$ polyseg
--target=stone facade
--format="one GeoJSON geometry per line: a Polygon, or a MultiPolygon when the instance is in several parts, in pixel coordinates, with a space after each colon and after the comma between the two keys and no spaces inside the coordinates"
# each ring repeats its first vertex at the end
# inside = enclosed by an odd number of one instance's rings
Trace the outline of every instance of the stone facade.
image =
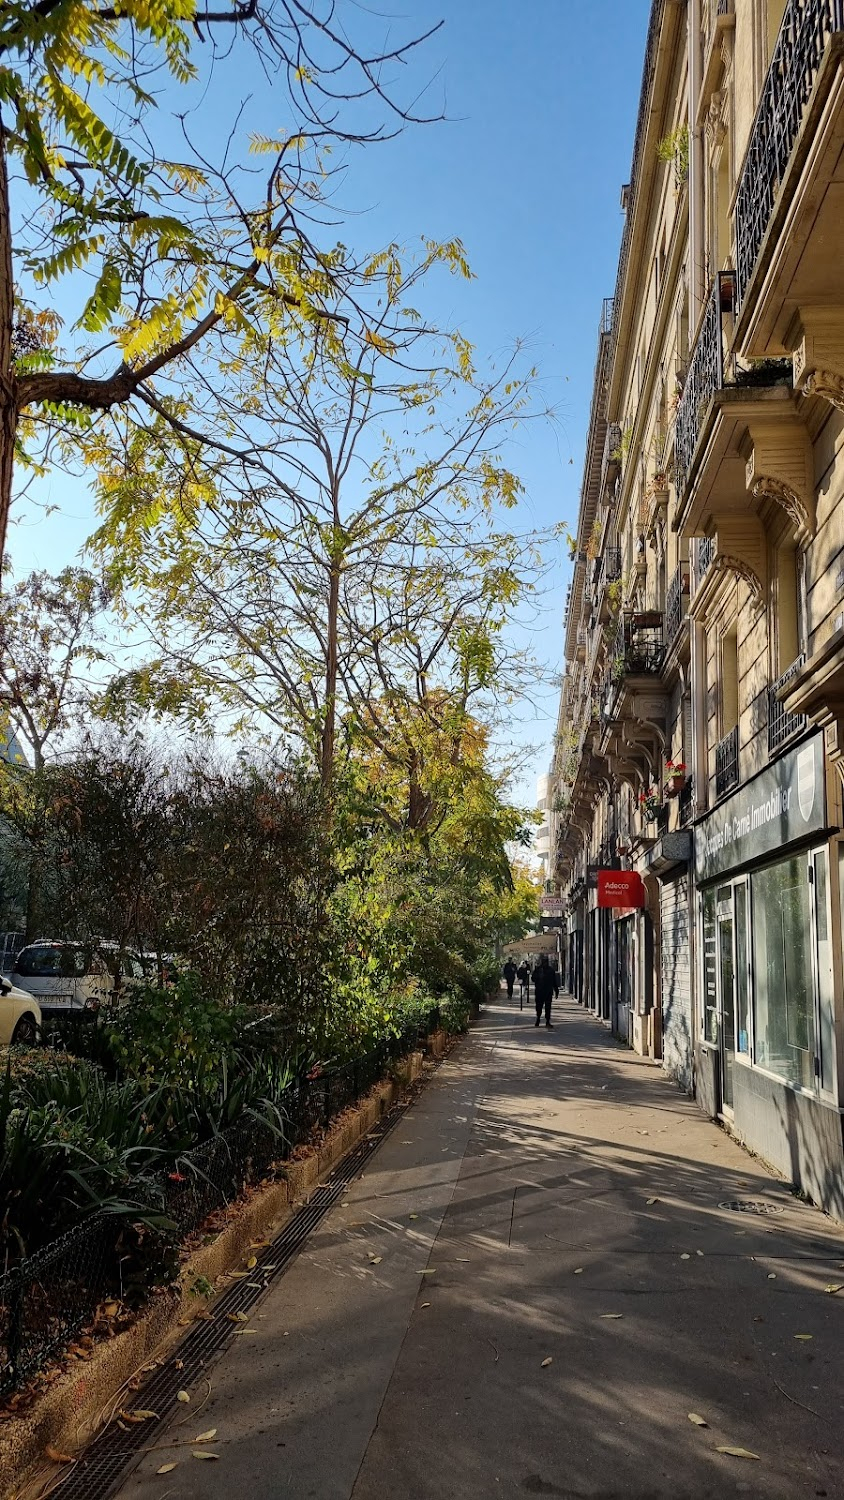
{"type": "Polygon", "coordinates": [[[836,1213],[841,1207],[828,1185],[842,1177],[842,871],[839,866],[844,738],[844,264],[844,0],[653,0],[615,295],[603,305],[565,636],[565,668],[548,803],[553,809],[549,872],[569,907],[564,950],[572,991],[639,1051],[660,1060],[679,1084],[836,1213]],[[642,875],[645,905],[627,912],[600,910],[596,873],[606,867],[635,869],[642,875]],[[715,877],[698,850],[716,837],[728,840],[715,877]]]}

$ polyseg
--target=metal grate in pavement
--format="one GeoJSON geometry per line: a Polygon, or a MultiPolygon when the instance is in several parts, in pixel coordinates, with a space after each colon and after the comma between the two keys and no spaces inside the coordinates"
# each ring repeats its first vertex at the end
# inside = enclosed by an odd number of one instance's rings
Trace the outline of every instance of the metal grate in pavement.
{"type": "Polygon", "coordinates": [[[178,1391],[191,1391],[237,1335],[236,1313],[246,1313],[257,1305],[268,1288],[287,1270],[310,1236],[378,1148],[404,1112],[405,1105],[395,1105],[336,1167],[323,1184],[317,1185],[307,1203],[297,1209],[278,1235],[260,1254],[247,1279],[237,1279],[216,1301],[210,1319],[196,1321],[177,1345],[164,1368],[158,1369],[130,1400],[133,1407],[159,1413],[159,1417],[121,1428],[112,1421],[50,1492],[51,1500],[105,1500],[120,1485],[135,1454],[154,1443],[175,1411],[178,1391]]]}

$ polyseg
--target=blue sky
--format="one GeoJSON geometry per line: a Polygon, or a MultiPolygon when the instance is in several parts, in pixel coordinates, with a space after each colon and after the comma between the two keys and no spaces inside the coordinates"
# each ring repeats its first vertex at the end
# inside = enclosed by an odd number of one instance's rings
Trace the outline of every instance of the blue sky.
{"type": "MultiPolygon", "coordinates": [[[[508,456],[528,488],[522,524],[543,526],[576,516],[601,300],[612,293],[621,227],[619,192],[629,173],[649,0],[494,0],[374,0],[369,10],[420,31],[442,17],[446,25],[411,62],[412,77],[431,81],[428,100],[449,115],[446,123],[411,128],[398,140],[364,150],[352,159],[338,199],[356,212],[348,238],[371,248],[391,239],[410,245],[420,236],[463,239],[476,279],[470,283],[449,281],[441,315],[449,316],[484,354],[499,354],[520,337],[528,339],[531,360],[540,367],[544,399],[560,413],[554,426],[531,425],[521,434],[508,456]]],[[[83,489],[58,476],[40,494],[59,509],[49,516],[25,506],[19,508],[9,541],[17,577],[36,566],[57,569],[72,558],[93,526],[93,510],[83,489]]],[[[532,801],[534,777],[546,768],[556,713],[556,692],[549,687],[518,715],[513,738],[540,748],[519,790],[532,801]]],[[[541,657],[558,667],[562,651],[561,616],[569,568],[562,547],[554,562],[534,643],[541,657]]],[[[266,97],[269,131],[282,127],[266,97]]]]}

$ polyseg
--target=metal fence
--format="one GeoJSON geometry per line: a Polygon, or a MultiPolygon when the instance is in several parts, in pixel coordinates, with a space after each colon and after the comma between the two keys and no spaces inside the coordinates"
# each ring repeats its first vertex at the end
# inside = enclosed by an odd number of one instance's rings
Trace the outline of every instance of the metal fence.
{"type": "Polygon", "coordinates": [[[208,1217],[236,1199],[250,1183],[259,1182],[283,1164],[293,1152],[369,1091],[397,1061],[440,1025],[440,1010],[434,1006],[428,1015],[349,1063],[311,1073],[299,1080],[277,1100],[277,1121],[250,1112],[226,1130],[175,1159],[170,1172],[142,1195],[145,1209],[161,1215],[162,1230],[132,1223],[132,1215],[98,1214],[0,1274],[0,1396],[31,1378],[91,1326],[99,1306],[110,1297],[136,1305],[154,1285],[167,1281],[176,1268],[172,1245],[198,1229],[208,1217]]]}

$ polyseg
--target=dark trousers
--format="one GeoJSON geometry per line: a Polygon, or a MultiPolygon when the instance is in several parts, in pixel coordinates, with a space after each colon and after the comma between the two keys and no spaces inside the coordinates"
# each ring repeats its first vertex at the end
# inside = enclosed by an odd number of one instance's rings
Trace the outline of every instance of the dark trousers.
{"type": "Polygon", "coordinates": [[[514,982],[510,980],[506,981],[508,999],[512,999],[513,997],[514,982]]]}
{"type": "Polygon", "coordinates": [[[550,1015],[553,996],[550,992],[543,999],[535,992],[535,1002],[537,1021],[541,1021],[543,1008],[544,1008],[546,1022],[550,1022],[550,1015]]]}

